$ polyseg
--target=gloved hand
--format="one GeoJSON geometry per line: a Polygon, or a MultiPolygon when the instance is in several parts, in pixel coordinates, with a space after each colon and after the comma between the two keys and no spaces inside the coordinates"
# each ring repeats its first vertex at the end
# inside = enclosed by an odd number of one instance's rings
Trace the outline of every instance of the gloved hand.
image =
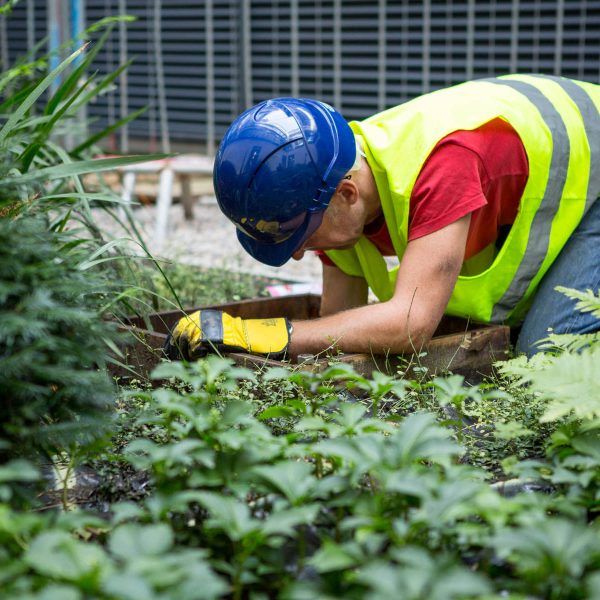
{"type": "Polygon", "coordinates": [[[290,322],[284,318],[254,319],[244,319],[232,316],[220,310],[206,309],[191,314],[180,319],[165,343],[164,352],[169,358],[190,360],[204,356],[209,352],[221,351],[230,352],[247,352],[268,355],[273,358],[278,359],[283,357],[288,348],[292,328],[290,322]]]}

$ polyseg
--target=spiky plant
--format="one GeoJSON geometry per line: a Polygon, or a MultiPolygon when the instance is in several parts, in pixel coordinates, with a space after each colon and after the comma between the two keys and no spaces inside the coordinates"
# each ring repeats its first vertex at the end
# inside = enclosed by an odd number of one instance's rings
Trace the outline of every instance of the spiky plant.
{"type": "Polygon", "coordinates": [[[15,219],[0,219],[0,434],[5,446],[0,452],[13,456],[31,455],[36,452],[57,453],[76,444],[87,444],[102,434],[107,412],[113,401],[113,388],[105,367],[110,343],[115,337],[114,326],[102,319],[98,312],[98,299],[107,285],[99,276],[78,268],[78,263],[85,257],[76,249],[70,250],[64,239],[49,231],[41,218],[28,217],[15,219]]]}

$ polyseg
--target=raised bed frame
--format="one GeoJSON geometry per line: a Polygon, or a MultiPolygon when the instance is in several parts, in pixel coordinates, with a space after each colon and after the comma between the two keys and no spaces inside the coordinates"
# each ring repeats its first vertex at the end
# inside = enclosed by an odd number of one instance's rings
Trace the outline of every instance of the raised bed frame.
{"type": "MultiPolygon", "coordinates": [[[[510,329],[505,326],[480,324],[453,317],[444,317],[431,341],[415,353],[399,356],[387,356],[358,353],[334,355],[335,362],[351,363],[357,372],[368,377],[375,370],[391,373],[401,370],[406,372],[417,367],[425,367],[428,373],[433,374],[450,370],[471,377],[490,373],[493,362],[507,358],[510,340],[510,329]]],[[[122,328],[132,334],[129,343],[124,347],[125,361],[131,370],[115,369],[115,375],[131,377],[133,372],[145,379],[160,360],[167,333],[183,315],[180,310],[153,313],[146,318],[132,316],[122,328]]],[[[187,315],[201,308],[212,308],[224,310],[233,316],[245,318],[265,318],[285,316],[296,321],[319,317],[320,295],[304,294],[276,298],[261,298],[186,309],[187,315]]],[[[249,354],[229,353],[228,356],[238,364],[256,367],[293,365],[312,371],[324,369],[331,361],[332,357],[301,355],[297,363],[284,362],[249,354]]]]}

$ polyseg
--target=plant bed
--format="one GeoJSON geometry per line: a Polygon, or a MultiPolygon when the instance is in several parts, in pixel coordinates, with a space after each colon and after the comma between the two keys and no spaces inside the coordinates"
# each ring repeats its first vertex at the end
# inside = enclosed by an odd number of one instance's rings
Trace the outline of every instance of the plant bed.
{"type": "MultiPolygon", "coordinates": [[[[313,371],[320,371],[333,361],[352,364],[357,372],[369,378],[374,371],[389,373],[426,371],[429,375],[451,370],[471,378],[490,373],[492,363],[508,357],[510,330],[507,326],[481,324],[454,317],[444,316],[431,342],[413,353],[397,356],[360,353],[344,353],[327,356],[300,355],[297,362],[284,362],[254,355],[239,353],[228,354],[237,364],[256,367],[294,365],[313,371]]],[[[114,367],[114,375],[128,377],[132,371],[139,377],[146,378],[160,360],[167,334],[184,314],[180,310],[153,313],[147,317],[133,317],[127,320],[122,328],[132,334],[129,343],[124,347],[125,363],[130,370],[114,367]]],[[[188,314],[200,309],[212,308],[223,310],[236,317],[249,318],[265,318],[285,316],[293,320],[317,318],[321,297],[312,293],[274,298],[261,298],[190,308],[184,311],[188,314]]]]}

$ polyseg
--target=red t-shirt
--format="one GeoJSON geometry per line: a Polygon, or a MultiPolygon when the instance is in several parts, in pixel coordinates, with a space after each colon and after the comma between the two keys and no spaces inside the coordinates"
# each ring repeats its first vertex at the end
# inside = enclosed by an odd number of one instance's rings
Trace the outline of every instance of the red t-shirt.
{"type": "MultiPolygon", "coordinates": [[[[440,140],[426,161],[415,183],[410,200],[408,231],[408,240],[411,241],[443,228],[471,212],[471,218],[465,251],[465,260],[475,255],[497,239],[501,227],[512,224],[516,216],[520,199],[528,177],[528,160],[521,140],[510,124],[498,118],[472,131],[459,130],[440,140]]],[[[384,255],[390,256],[395,254],[386,224],[383,217],[365,227],[364,233],[384,255]]],[[[325,264],[334,264],[322,251],[316,252],[325,264]]]]}

